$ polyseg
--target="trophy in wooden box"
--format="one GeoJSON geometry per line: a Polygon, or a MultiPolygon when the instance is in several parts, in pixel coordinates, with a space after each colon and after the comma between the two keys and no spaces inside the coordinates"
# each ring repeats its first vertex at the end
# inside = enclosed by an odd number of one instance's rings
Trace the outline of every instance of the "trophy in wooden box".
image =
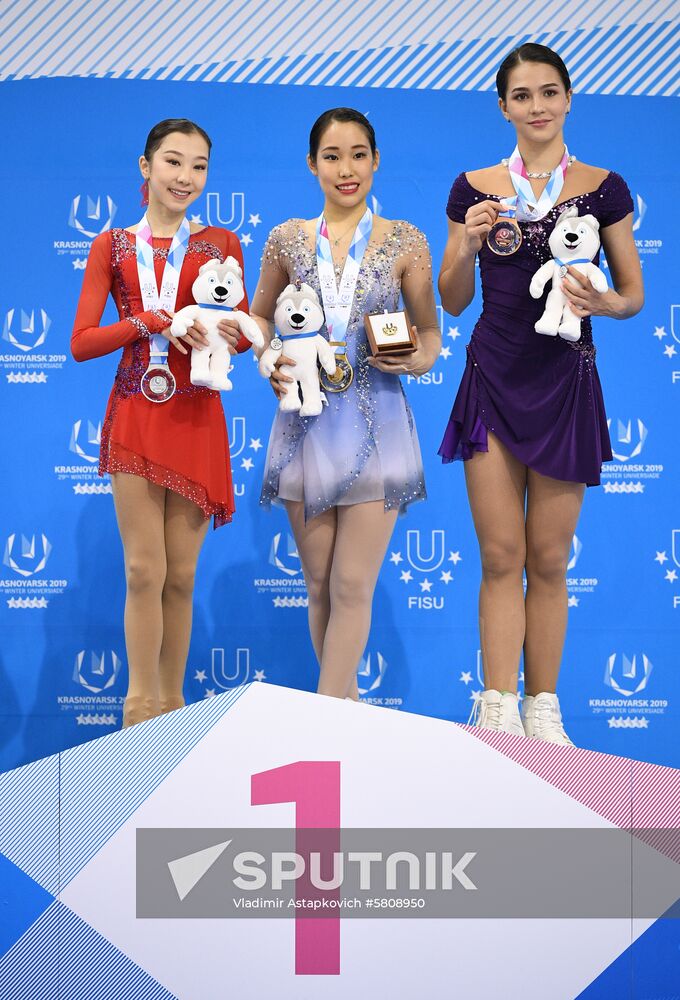
{"type": "Polygon", "coordinates": [[[413,352],[417,347],[416,336],[411,326],[405,311],[400,310],[395,312],[388,312],[372,314],[366,314],[364,318],[366,332],[372,353],[374,357],[397,355],[405,355],[413,352]]]}

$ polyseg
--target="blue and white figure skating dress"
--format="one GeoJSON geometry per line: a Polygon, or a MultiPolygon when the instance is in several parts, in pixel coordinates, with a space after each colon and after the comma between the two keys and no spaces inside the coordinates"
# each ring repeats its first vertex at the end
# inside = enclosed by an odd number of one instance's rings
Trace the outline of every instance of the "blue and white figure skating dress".
{"type": "MultiPolygon", "coordinates": [[[[384,237],[376,237],[368,243],[360,266],[345,338],[347,356],[356,376],[346,391],[326,394],[328,402],[319,416],[311,417],[277,411],[270,436],[261,501],[266,506],[284,501],[304,501],[307,520],[335,506],[382,500],[386,510],[405,510],[412,502],[426,498],[423,467],[415,423],[399,377],[374,368],[366,362],[371,355],[364,328],[364,314],[397,310],[403,281],[407,276],[413,299],[428,301],[427,295],[417,295],[418,283],[432,286],[431,259],[425,236],[408,222],[394,222],[384,237]]],[[[264,248],[260,286],[263,291],[270,285],[279,291],[290,282],[306,282],[321,296],[315,250],[298,219],[292,219],[272,229],[264,248]]],[[[438,326],[433,299],[427,326],[438,326]]],[[[256,301],[252,310],[262,316],[262,304],[256,301]]],[[[340,270],[336,267],[336,283],[340,284],[340,270]]],[[[320,334],[328,337],[325,325],[320,334]]]]}

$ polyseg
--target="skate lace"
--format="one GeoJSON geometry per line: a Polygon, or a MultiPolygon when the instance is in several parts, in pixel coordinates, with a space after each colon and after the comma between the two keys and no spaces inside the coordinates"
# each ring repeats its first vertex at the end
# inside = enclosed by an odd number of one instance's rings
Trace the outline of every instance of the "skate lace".
{"type": "Polygon", "coordinates": [[[538,701],[534,706],[534,715],[536,726],[542,738],[558,737],[563,742],[573,745],[565,732],[559,707],[547,701],[538,701]]]}
{"type": "Polygon", "coordinates": [[[486,702],[480,696],[474,702],[467,725],[484,727],[490,729],[499,729],[501,724],[501,702],[486,702]]]}

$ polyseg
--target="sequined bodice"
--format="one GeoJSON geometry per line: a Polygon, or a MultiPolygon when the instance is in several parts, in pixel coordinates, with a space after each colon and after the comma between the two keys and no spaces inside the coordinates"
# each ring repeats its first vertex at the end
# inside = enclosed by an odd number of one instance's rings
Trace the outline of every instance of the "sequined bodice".
{"type": "MultiPolygon", "coordinates": [[[[384,236],[369,242],[361,264],[347,330],[347,353],[352,364],[359,363],[366,358],[368,349],[364,325],[364,314],[393,310],[398,307],[402,273],[406,268],[422,266],[429,270],[429,254],[425,238],[417,228],[405,221],[396,221],[384,236]]],[[[310,285],[321,299],[321,291],[317,271],[315,253],[299,219],[291,219],[272,230],[264,252],[264,259],[276,259],[281,267],[286,270],[290,281],[300,280],[310,285]]],[[[369,369],[374,376],[381,374],[376,369],[369,369]]],[[[326,336],[325,325],[320,332],[326,336]]],[[[336,268],[336,282],[340,275],[336,268]]]]}
{"type": "MultiPolygon", "coordinates": [[[[543,263],[552,258],[548,241],[559,216],[567,207],[575,206],[580,216],[592,214],[603,227],[621,218],[632,209],[632,202],[626,184],[618,174],[610,173],[595,190],[572,198],[558,204],[539,222],[519,222],[523,238],[520,248],[512,256],[503,257],[496,255],[484,243],[478,254],[483,300],[483,309],[475,332],[483,330],[502,332],[507,335],[511,330],[516,340],[526,338],[535,344],[534,325],[544,309],[544,299],[532,299],[529,293],[531,278],[543,263]]],[[[454,184],[449,201],[449,217],[456,221],[463,221],[465,210],[476,202],[486,199],[501,200],[501,196],[486,194],[474,188],[462,173],[454,184]]],[[[590,319],[582,320],[582,335],[580,341],[570,346],[579,351],[592,350],[592,331],[590,319]]],[[[600,256],[599,251],[593,262],[598,265],[600,256]]]]}

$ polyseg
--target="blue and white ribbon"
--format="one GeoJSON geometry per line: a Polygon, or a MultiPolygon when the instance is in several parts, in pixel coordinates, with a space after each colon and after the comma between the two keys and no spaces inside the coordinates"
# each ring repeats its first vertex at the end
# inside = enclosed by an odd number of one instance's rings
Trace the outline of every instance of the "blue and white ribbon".
{"type": "Polygon", "coordinates": [[[564,184],[565,176],[569,161],[568,148],[564,146],[564,154],[560,162],[552,172],[544,189],[539,198],[535,196],[522,158],[517,145],[507,163],[511,179],[517,196],[503,199],[508,205],[511,211],[502,214],[510,216],[516,215],[518,219],[525,221],[537,221],[545,217],[558,200],[564,184]]]}
{"type": "Polygon", "coordinates": [[[317,267],[329,340],[336,343],[335,354],[344,353],[344,344],[360,267],[365,251],[371,236],[373,217],[372,211],[368,207],[356,227],[347,256],[338,288],[336,282],[334,266],[326,221],[322,213],[318,220],[316,234],[316,251],[317,267]]]}
{"type": "MultiPolygon", "coordinates": [[[[152,232],[145,213],[136,230],[136,248],[137,266],[140,288],[144,310],[161,309],[172,314],[174,312],[181,269],[190,238],[190,223],[185,217],[172,239],[163,272],[160,293],[158,289],[153,260],[152,232]]],[[[159,333],[151,337],[150,350],[150,366],[167,363],[169,341],[159,333]]]]}

